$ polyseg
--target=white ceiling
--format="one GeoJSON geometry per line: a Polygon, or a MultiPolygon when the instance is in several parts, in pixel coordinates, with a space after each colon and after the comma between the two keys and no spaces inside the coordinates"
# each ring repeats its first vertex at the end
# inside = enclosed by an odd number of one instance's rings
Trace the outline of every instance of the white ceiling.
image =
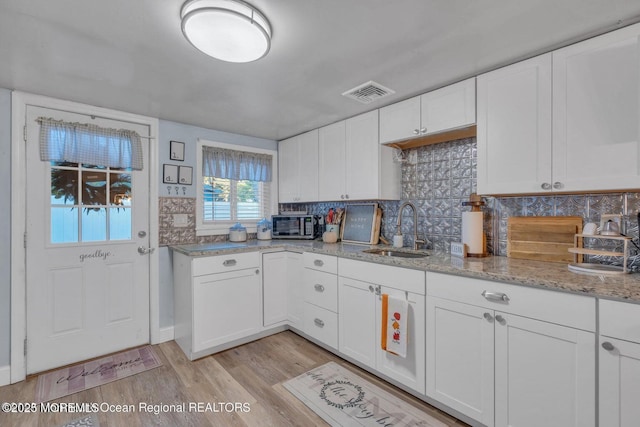
{"type": "Polygon", "coordinates": [[[179,14],[183,0],[0,0],[0,86],[218,130],[278,140],[407,98],[550,49],[640,20],[640,0],[248,0],[268,17],[274,30],[271,51],[263,59],[247,64],[226,63],[208,57],[191,46],[181,34],[179,14]],[[340,94],[371,79],[396,91],[394,95],[365,106],[340,94]]]}

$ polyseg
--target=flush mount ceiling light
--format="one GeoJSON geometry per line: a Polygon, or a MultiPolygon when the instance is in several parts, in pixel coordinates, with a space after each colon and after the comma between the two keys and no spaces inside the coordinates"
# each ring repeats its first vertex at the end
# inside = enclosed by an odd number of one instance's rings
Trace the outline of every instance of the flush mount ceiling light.
{"type": "Polygon", "coordinates": [[[241,0],[189,0],[183,4],[181,11],[182,27],[183,34],[192,45],[205,54],[224,61],[238,63],[255,61],[266,55],[270,48],[271,40],[271,28],[269,22],[263,14],[251,5],[241,0]]]}

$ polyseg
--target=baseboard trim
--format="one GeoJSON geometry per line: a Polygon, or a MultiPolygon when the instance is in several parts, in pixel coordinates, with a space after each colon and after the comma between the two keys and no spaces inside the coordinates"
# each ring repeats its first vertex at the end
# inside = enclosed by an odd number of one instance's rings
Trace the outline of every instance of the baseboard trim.
{"type": "Polygon", "coordinates": [[[11,372],[10,365],[8,365],[0,367],[0,386],[2,386],[10,384],[11,376],[11,372]]]}
{"type": "Polygon", "coordinates": [[[155,341],[151,343],[153,344],[158,344],[174,340],[174,328],[175,327],[172,326],[168,327],[160,328],[158,332],[157,340],[153,340],[155,341]]]}

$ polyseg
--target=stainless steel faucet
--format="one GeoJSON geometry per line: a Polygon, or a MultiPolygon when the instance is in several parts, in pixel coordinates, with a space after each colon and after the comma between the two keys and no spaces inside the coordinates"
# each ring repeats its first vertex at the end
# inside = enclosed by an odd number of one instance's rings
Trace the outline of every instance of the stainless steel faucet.
{"type": "Polygon", "coordinates": [[[417,218],[417,210],[415,206],[412,202],[406,201],[400,207],[398,212],[397,227],[397,234],[401,236],[402,213],[405,207],[408,206],[413,210],[413,225],[414,231],[413,235],[414,239],[413,249],[418,251],[418,244],[425,244],[426,240],[422,239],[418,239],[417,229],[418,225],[417,218]]]}

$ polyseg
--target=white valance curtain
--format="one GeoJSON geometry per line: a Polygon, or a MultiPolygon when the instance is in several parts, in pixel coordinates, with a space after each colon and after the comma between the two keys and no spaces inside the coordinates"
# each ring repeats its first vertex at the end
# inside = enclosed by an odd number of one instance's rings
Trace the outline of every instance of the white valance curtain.
{"type": "Polygon", "coordinates": [[[204,146],[202,151],[203,159],[203,176],[237,180],[245,180],[269,182],[272,180],[272,156],[268,154],[254,153],[208,146],[204,146]]]}
{"type": "Polygon", "coordinates": [[[140,136],[137,132],[129,130],[105,128],[96,125],[66,122],[49,118],[40,117],[36,120],[40,125],[40,156],[42,161],[61,161],[119,168],[130,168],[134,170],[143,170],[143,154],[140,136]]]}

